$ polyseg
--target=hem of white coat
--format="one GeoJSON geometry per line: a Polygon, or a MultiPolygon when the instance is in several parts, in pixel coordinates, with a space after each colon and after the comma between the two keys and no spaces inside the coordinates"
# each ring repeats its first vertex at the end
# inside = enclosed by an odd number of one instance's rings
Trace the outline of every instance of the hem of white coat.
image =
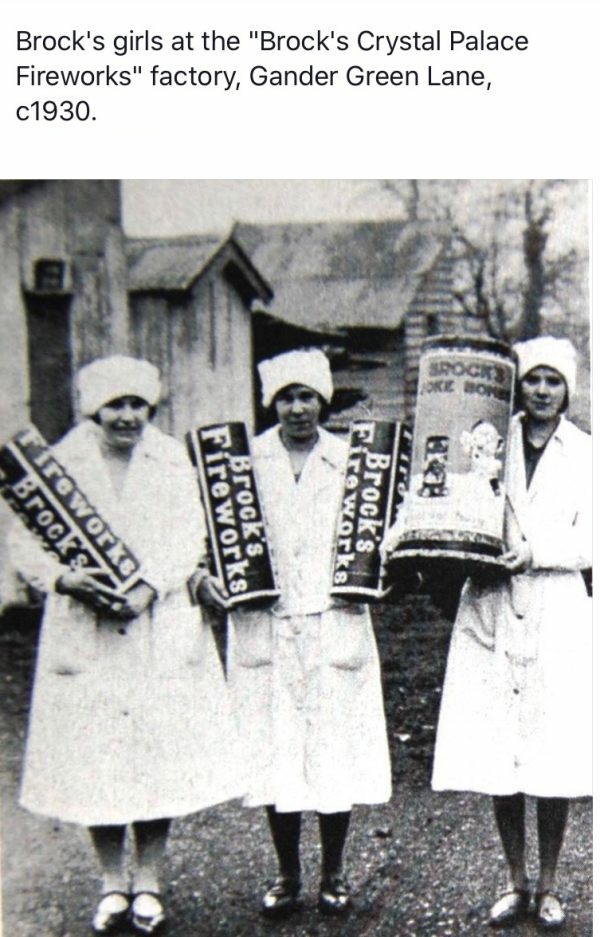
{"type": "Polygon", "coordinates": [[[489,796],[511,796],[518,794],[540,798],[562,798],[570,800],[588,798],[592,796],[591,786],[581,785],[558,788],[542,788],[538,785],[520,784],[501,786],[496,784],[484,785],[485,784],[476,785],[472,783],[450,782],[441,783],[437,782],[431,785],[432,790],[437,793],[471,793],[489,796]]]}
{"type": "Polygon", "coordinates": [[[63,823],[76,824],[84,827],[120,825],[164,819],[173,819],[194,814],[206,809],[241,799],[242,795],[237,789],[236,792],[214,796],[200,802],[195,801],[193,805],[180,805],[173,807],[135,811],[116,812],[109,814],[104,811],[98,814],[65,810],[51,806],[31,803],[21,799],[18,805],[33,814],[58,820],[63,823]]]}
{"type": "Polygon", "coordinates": [[[252,808],[274,806],[276,812],[285,813],[311,811],[324,814],[331,814],[351,811],[355,806],[372,806],[381,805],[389,802],[391,798],[391,791],[378,795],[358,797],[354,798],[350,801],[325,802],[320,800],[310,801],[303,800],[299,801],[289,801],[276,798],[258,797],[247,796],[242,799],[242,807],[252,808]]]}

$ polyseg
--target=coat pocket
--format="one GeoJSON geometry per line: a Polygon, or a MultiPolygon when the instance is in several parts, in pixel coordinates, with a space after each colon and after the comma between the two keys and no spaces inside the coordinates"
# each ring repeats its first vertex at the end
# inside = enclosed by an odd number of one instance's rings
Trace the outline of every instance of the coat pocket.
{"type": "Polygon", "coordinates": [[[255,668],[271,665],[273,660],[273,620],[269,612],[261,611],[253,611],[239,612],[231,612],[230,623],[231,658],[234,665],[246,668],[255,668]]]}
{"type": "Polygon", "coordinates": [[[164,673],[173,674],[191,667],[198,667],[203,663],[205,656],[205,625],[198,607],[180,605],[179,607],[159,608],[155,611],[152,618],[153,646],[152,650],[154,663],[158,670],[164,673]]]}
{"type": "Polygon", "coordinates": [[[504,594],[506,587],[491,586],[469,579],[463,589],[455,626],[458,631],[468,635],[472,639],[489,650],[493,650],[495,646],[497,624],[500,613],[500,605],[505,602],[504,594]]]}
{"type": "Polygon", "coordinates": [[[80,603],[68,597],[48,594],[42,627],[38,666],[39,672],[50,673],[61,676],[74,676],[92,671],[97,667],[99,649],[98,644],[97,618],[95,614],[80,603]]]}
{"type": "Polygon", "coordinates": [[[356,671],[364,667],[373,656],[373,640],[371,621],[369,611],[363,606],[337,607],[322,613],[321,628],[321,643],[324,661],[329,665],[341,670],[356,671]]]}

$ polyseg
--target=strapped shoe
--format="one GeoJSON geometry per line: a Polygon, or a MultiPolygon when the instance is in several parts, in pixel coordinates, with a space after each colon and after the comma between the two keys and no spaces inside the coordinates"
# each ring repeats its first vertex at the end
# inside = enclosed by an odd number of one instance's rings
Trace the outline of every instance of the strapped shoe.
{"type": "Polygon", "coordinates": [[[96,909],[92,922],[92,929],[95,934],[110,934],[122,924],[126,920],[130,905],[130,895],[124,892],[112,890],[102,895],[96,909]]]}
{"type": "Polygon", "coordinates": [[[298,908],[299,904],[298,898],[301,887],[300,877],[279,875],[272,883],[263,897],[261,907],[263,915],[274,918],[285,917],[298,908]]]}
{"type": "Polygon", "coordinates": [[[540,893],[536,893],[535,900],[535,908],[536,922],[545,929],[551,930],[561,928],[564,924],[566,919],[566,915],[559,898],[554,892],[547,890],[540,893]]]}
{"type": "Polygon", "coordinates": [[[318,906],[319,911],[324,914],[338,915],[344,914],[351,906],[351,899],[348,884],[344,877],[340,874],[332,876],[328,876],[322,879],[319,893],[318,906]]]}
{"type": "Polygon", "coordinates": [[[522,920],[528,913],[530,897],[530,893],[527,887],[522,888],[513,888],[500,896],[491,907],[489,915],[488,922],[492,927],[505,927],[522,920]]]}
{"type": "Polygon", "coordinates": [[[164,923],[165,919],[164,910],[159,893],[147,891],[141,891],[135,895],[131,907],[130,923],[132,927],[137,933],[149,935],[157,933],[164,923]]]}

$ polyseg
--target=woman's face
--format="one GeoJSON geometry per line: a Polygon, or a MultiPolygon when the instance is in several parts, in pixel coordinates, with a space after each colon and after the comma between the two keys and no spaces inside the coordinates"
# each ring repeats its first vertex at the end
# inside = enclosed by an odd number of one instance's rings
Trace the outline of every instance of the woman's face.
{"type": "Polygon", "coordinates": [[[538,366],[527,373],[521,380],[520,388],[522,405],[528,417],[539,422],[550,422],[557,419],[563,408],[566,400],[567,390],[563,377],[555,369],[545,366],[538,366]]]}
{"type": "Polygon", "coordinates": [[[321,411],[321,399],[317,392],[308,386],[297,384],[292,384],[282,389],[275,397],[275,410],[284,436],[293,441],[302,441],[312,438],[316,432],[321,411]]]}
{"type": "Polygon", "coordinates": [[[150,414],[149,404],[144,400],[136,396],[123,396],[111,400],[98,411],[97,417],[104,434],[105,439],[110,447],[124,451],[132,449],[140,439],[144,429],[148,422],[150,414]]]}

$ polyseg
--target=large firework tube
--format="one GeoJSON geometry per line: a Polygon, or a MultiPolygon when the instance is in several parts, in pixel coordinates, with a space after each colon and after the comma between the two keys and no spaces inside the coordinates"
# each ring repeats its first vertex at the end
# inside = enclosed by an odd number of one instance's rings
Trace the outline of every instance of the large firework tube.
{"type": "Polygon", "coordinates": [[[404,499],[407,483],[410,458],[410,431],[405,425],[390,421],[363,420],[352,424],[349,455],[346,469],[343,498],[340,512],[333,564],[331,595],[362,602],[380,599],[385,591],[383,565],[379,549],[384,536],[404,499]]]}
{"type": "Polygon", "coordinates": [[[201,427],[185,435],[190,457],[195,467],[208,524],[213,570],[227,596],[230,607],[246,604],[268,603],[280,595],[276,585],[259,496],[251,461],[249,446],[245,425],[239,421],[201,427]]]}
{"type": "Polygon", "coordinates": [[[422,557],[455,559],[477,564],[495,564],[504,550],[506,452],[513,398],[516,366],[514,354],[506,343],[484,337],[439,336],[425,342],[420,361],[409,492],[406,501],[405,528],[394,554],[395,558],[422,557]]]}
{"type": "Polygon", "coordinates": [[[141,578],[139,562],[92,505],[70,474],[64,469],[43,437],[33,425],[19,432],[0,449],[0,492],[8,504],[40,542],[42,546],[64,565],[74,570],[84,568],[102,583],[119,593],[124,593],[141,578]]]}

